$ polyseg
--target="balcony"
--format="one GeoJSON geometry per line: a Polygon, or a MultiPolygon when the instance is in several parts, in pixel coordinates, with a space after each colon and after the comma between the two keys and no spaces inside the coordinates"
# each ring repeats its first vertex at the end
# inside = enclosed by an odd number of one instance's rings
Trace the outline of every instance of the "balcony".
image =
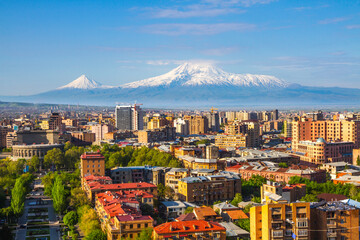
{"type": "Polygon", "coordinates": [[[306,218],[297,218],[296,220],[296,224],[298,228],[308,228],[308,219],[306,218]]]}
{"type": "Polygon", "coordinates": [[[282,238],[283,236],[283,230],[272,230],[272,237],[275,238],[282,238]]]}
{"type": "Polygon", "coordinates": [[[337,227],[336,222],[337,221],[331,220],[330,221],[328,220],[327,224],[327,228],[336,228],[337,227]]]}
{"type": "Polygon", "coordinates": [[[337,237],[337,233],[335,232],[327,232],[327,236],[328,238],[333,237],[337,237]]]}
{"type": "Polygon", "coordinates": [[[309,236],[308,235],[308,230],[306,229],[301,229],[303,230],[300,229],[298,230],[296,235],[299,237],[309,236]]]}

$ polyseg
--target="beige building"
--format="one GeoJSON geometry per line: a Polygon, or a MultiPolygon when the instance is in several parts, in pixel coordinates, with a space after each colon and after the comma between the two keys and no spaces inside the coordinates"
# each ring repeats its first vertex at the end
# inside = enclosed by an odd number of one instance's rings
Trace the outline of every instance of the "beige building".
{"type": "Polygon", "coordinates": [[[215,137],[215,145],[221,149],[226,148],[231,148],[246,147],[250,147],[249,140],[249,135],[245,134],[228,135],[222,134],[220,134],[215,137]]]}
{"type": "Polygon", "coordinates": [[[190,135],[195,134],[202,134],[207,133],[208,129],[208,120],[206,117],[202,116],[184,116],[184,118],[183,119],[189,123],[189,133],[190,135]]]}

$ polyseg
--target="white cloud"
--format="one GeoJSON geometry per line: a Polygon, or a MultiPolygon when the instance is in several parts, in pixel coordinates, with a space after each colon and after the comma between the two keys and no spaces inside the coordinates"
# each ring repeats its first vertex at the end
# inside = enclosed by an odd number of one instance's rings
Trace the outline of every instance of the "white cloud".
{"type": "Polygon", "coordinates": [[[339,17],[337,18],[325,19],[318,22],[320,24],[331,24],[341,22],[348,20],[350,19],[347,17],[339,17]]]}
{"type": "Polygon", "coordinates": [[[238,31],[238,32],[254,30],[257,26],[253,24],[241,23],[218,23],[216,24],[158,24],[148,25],[143,28],[144,31],[153,34],[157,34],[174,36],[185,35],[213,35],[226,32],[233,31],[238,31]]]}
{"type": "Polygon", "coordinates": [[[358,25],[349,25],[345,27],[348,29],[359,29],[360,28],[360,24],[358,25]]]}

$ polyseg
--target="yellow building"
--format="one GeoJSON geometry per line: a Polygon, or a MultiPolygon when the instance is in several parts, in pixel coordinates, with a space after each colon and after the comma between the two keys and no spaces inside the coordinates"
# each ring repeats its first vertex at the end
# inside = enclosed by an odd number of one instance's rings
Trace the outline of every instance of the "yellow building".
{"type": "Polygon", "coordinates": [[[49,121],[45,120],[44,120],[39,124],[41,128],[41,129],[45,130],[49,130],[49,121]]]}
{"type": "MultiPolygon", "coordinates": [[[[195,156],[195,149],[191,148],[179,147],[180,148],[175,147],[173,148],[174,156],[176,157],[188,155],[186,156],[195,156]]],[[[172,148],[171,149],[172,151],[172,148]]]]}
{"type": "Polygon", "coordinates": [[[218,170],[219,166],[218,167],[219,161],[216,159],[206,159],[198,158],[190,156],[180,156],[179,158],[181,159],[183,163],[185,168],[192,169],[207,169],[218,170]]]}
{"type": "Polygon", "coordinates": [[[252,207],[250,210],[250,230],[251,240],[274,240],[272,239],[283,240],[291,239],[300,240],[310,240],[310,203],[299,202],[297,203],[292,203],[288,204],[284,203],[270,204],[252,207]],[[294,239],[293,236],[297,236],[294,239]]]}
{"type": "Polygon", "coordinates": [[[185,168],[172,168],[170,171],[165,174],[165,186],[168,186],[172,188],[175,192],[176,193],[178,193],[178,188],[179,180],[180,180],[188,176],[189,174],[189,170],[185,168]]]}
{"type": "Polygon", "coordinates": [[[231,148],[246,147],[250,147],[249,144],[249,137],[247,134],[243,135],[245,134],[228,135],[220,134],[215,137],[215,145],[221,149],[222,148],[231,148]]]}

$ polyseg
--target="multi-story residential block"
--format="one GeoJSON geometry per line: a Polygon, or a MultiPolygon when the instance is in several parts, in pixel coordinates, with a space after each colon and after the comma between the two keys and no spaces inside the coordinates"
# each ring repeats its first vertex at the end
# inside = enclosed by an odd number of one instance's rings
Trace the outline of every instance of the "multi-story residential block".
{"type": "Polygon", "coordinates": [[[116,106],[115,111],[115,118],[116,128],[120,130],[142,130],[143,128],[143,112],[141,108],[138,105],[134,104],[135,105],[116,106]]]}
{"type": "Polygon", "coordinates": [[[203,239],[226,240],[226,229],[218,223],[209,221],[199,220],[195,220],[191,221],[169,222],[155,227],[153,231],[152,239],[155,240],[183,239],[185,240],[196,239],[203,239]]]}
{"type": "Polygon", "coordinates": [[[208,129],[208,120],[206,117],[202,116],[184,116],[183,119],[189,123],[189,133],[190,135],[195,134],[202,134],[207,133],[208,129]]]}
{"type": "Polygon", "coordinates": [[[212,111],[205,114],[206,118],[207,116],[208,122],[208,127],[209,131],[216,132],[218,132],[220,130],[219,113],[217,112],[212,111]]]}
{"type": "Polygon", "coordinates": [[[147,228],[152,228],[154,220],[149,216],[145,216],[141,215],[140,206],[140,202],[150,202],[146,200],[152,200],[152,195],[148,193],[140,191],[136,192],[126,191],[114,193],[108,192],[100,193],[96,195],[95,207],[98,217],[99,215],[102,230],[106,233],[108,240],[135,239],[139,237],[141,231],[147,228]]]}
{"type": "Polygon", "coordinates": [[[241,147],[245,148],[246,147],[250,147],[249,136],[246,134],[227,135],[223,134],[218,134],[215,138],[215,145],[221,149],[226,148],[237,148],[241,147]]]}
{"type": "Polygon", "coordinates": [[[287,138],[292,138],[292,121],[288,120],[285,120],[283,126],[283,136],[287,138]]]}
{"type": "Polygon", "coordinates": [[[176,140],[176,132],[174,127],[170,127],[166,126],[166,127],[148,130],[146,130],[138,131],[138,142],[141,143],[148,143],[166,141],[172,141],[176,140]]]}
{"type": "Polygon", "coordinates": [[[326,142],[336,141],[353,142],[356,148],[360,148],[360,121],[347,120],[337,121],[317,121],[307,118],[302,118],[298,121],[292,121],[292,148],[294,152],[298,151],[298,144],[302,141],[315,141],[322,137],[326,142]]]}
{"type": "Polygon", "coordinates": [[[98,142],[99,142],[104,139],[106,133],[114,131],[113,130],[113,126],[105,124],[103,124],[99,123],[101,124],[92,125],[91,128],[92,133],[96,134],[95,135],[95,141],[98,142]]]}
{"type": "Polygon", "coordinates": [[[331,240],[354,239],[359,239],[359,209],[342,202],[320,202],[322,203],[313,204],[311,207],[311,239],[322,240],[331,240]]]}
{"type": "Polygon", "coordinates": [[[221,201],[230,200],[234,198],[235,194],[241,192],[241,180],[239,175],[234,173],[226,172],[221,172],[215,175],[196,177],[188,177],[181,179],[178,183],[178,191],[180,200],[194,203],[205,204],[210,204],[216,201],[221,201]]]}
{"type": "Polygon", "coordinates": [[[288,183],[292,176],[297,176],[302,177],[308,179],[312,181],[321,182],[326,182],[326,171],[308,167],[292,166],[288,168],[270,167],[254,165],[245,162],[243,163],[226,168],[226,171],[228,171],[240,174],[242,179],[248,180],[254,175],[259,175],[267,179],[272,180],[278,182],[283,182],[288,183]]]}
{"type": "Polygon", "coordinates": [[[260,192],[261,190],[261,199],[263,203],[270,203],[285,202],[290,203],[299,200],[306,195],[306,184],[282,185],[276,182],[267,181],[267,183],[262,186],[260,192]]]}
{"type": "Polygon", "coordinates": [[[179,158],[182,162],[185,168],[192,169],[210,169],[217,170],[221,168],[221,165],[219,160],[215,159],[206,159],[189,156],[185,156],[187,155],[183,156],[179,156],[179,158]]]}
{"type": "Polygon", "coordinates": [[[282,240],[294,239],[299,240],[310,240],[310,224],[311,220],[310,207],[310,203],[300,202],[295,203],[286,203],[268,204],[260,206],[255,206],[250,209],[250,234],[252,240],[273,240],[277,239],[282,240]]]}
{"type": "Polygon", "coordinates": [[[180,180],[189,176],[189,170],[185,168],[172,168],[171,170],[166,173],[165,174],[165,185],[170,187],[176,192],[174,193],[178,193],[179,182],[180,180]]]}
{"type": "Polygon", "coordinates": [[[82,187],[90,201],[94,201],[96,194],[108,191],[110,192],[129,191],[143,191],[152,194],[156,199],[157,195],[157,186],[153,184],[144,182],[138,183],[131,183],[113,184],[110,177],[93,176],[92,175],[84,177],[82,183],[82,187]]]}
{"type": "Polygon", "coordinates": [[[5,127],[0,126],[0,148],[6,148],[7,144],[7,134],[11,132],[13,132],[13,130],[11,128],[5,127]]]}
{"type": "Polygon", "coordinates": [[[77,131],[79,132],[71,132],[71,143],[77,146],[82,146],[91,145],[94,141],[95,143],[95,133],[91,132],[81,132],[77,131]]]}
{"type": "Polygon", "coordinates": [[[310,162],[316,164],[322,164],[332,162],[340,162],[344,161],[345,162],[352,163],[353,160],[352,153],[355,146],[353,142],[327,142],[322,138],[320,138],[315,141],[302,141],[298,142],[296,146],[297,146],[296,151],[292,151],[294,155],[300,158],[300,161],[310,162]]]}
{"type": "Polygon", "coordinates": [[[230,124],[225,125],[225,134],[231,135],[235,135],[235,136],[239,134],[248,136],[247,143],[249,147],[258,147],[260,144],[260,127],[259,123],[255,120],[248,120],[244,121],[235,121],[230,124]]]}
{"type": "Polygon", "coordinates": [[[111,169],[110,172],[111,179],[113,180],[113,183],[125,183],[132,182],[130,183],[145,182],[152,182],[153,180],[153,169],[157,167],[145,166],[132,166],[130,167],[116,167],[111,169]]]}
{"type": "Polygon", "coordinates": [[[86,152],[80,156],[80,165],[81,177],[84,178],[84,177],[92,175],[105,176],[105,158],[101,153],[95,152],[86,152]]]}
{"type": "Polygon", "coordinates": [[[218,147],[213,145],[208,145],[210,146],[206,146],[206,159],[215,159],[219,158],[219,149],[218,147]]]}
{"type": "Polygon", "coordinates": [[[178,118],[174,120],[174,127],[176,128],[176,132],[177,134],[186,136],[189,135],[189,122],[190,121],[186,120],[180,118],[178,118]]]}

